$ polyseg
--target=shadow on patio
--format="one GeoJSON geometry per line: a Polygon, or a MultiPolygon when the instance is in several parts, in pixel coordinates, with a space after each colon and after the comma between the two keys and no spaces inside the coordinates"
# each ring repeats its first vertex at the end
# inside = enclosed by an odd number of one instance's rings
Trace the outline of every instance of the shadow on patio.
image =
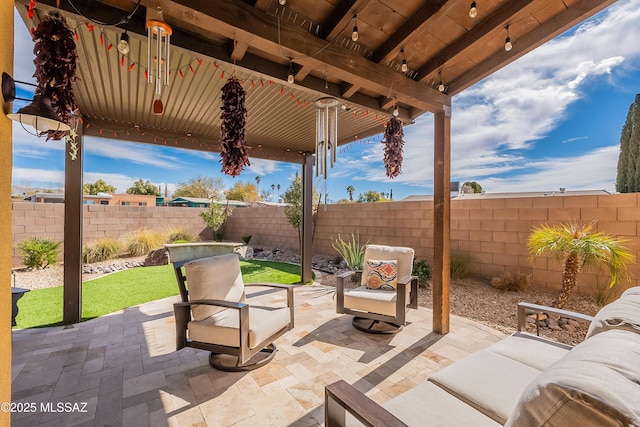
{"type": "MultiPolygon", "coordinates": [[[[206,425],[210,426],[319,425],[323,423],[323,395],[325,386],[342,378],[381,403],[425,381],[430,374],[474,351],[500,339],[502,333],[453,315],[450,334],[443,336],[431,333],[431,311],[427,309],[412,310],[409,315],[410,324],[401,333],[394,336],[367,335],[351,327],[351,317],[336,314],[331,289],[316,285],[296,288],[296,327],[277,341],[279,352],[271,363],[258,370],[241,373],[220,372],[208,366],[208,352],[189,349],[175,351],[175,328],[172,305],[179,297],[159,300],[86,322],[69,329],[54,328],[13,331],[12,400],[33,406],[36,412],[12,414],[12,426],[54,425],[77,426],[119,425],[160,426],[206,425]],[[87,412],[53,412],[58,402],[76,403],[87,412]]],[[[267,302],[283,302],[284,293],[262,293],[255,298],[267,302]]]]}

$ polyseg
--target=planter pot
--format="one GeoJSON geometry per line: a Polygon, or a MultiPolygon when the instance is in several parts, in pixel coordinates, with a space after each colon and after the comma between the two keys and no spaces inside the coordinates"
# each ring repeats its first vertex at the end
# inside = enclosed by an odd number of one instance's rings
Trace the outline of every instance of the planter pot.
{"type": "Polygon", "coordinates": [[[18,307],[17,302],[25,293],[31,290],[23,288],[12,287],[12,310],[11,325],[16,326],[15,319],[18,313],[18,307]]]}
{"type": "Polygon", "coordinates": [[[246,247],[242,243],[234,242],[198,242],[194,243],[174,244],[164,244],[169,253],[169,262],[175,263],[181,261],[203,258],[236,252],[242,257],[244,256],[243,249],[246,251],[246,247]]]}

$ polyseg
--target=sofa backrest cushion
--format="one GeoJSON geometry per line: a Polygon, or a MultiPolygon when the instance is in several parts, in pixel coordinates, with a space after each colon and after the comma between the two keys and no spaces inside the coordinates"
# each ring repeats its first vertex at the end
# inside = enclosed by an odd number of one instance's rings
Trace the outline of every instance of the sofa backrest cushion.
{"type": "MultiPolygon", "coordinates": [[[[245,302],[245,292],[238,255],[233,253],[225,255],[208,257],[189,262],[184,265],[189,294],[189,299],[193,301],[198,300],[213,299],[231,302],[245,302]]],[[[198,305],[193,307],[192,312],[194,320],[200,321],[226,309],[218,306],[198,305]]]]}
{"type": "Polygon", "coordinates": [[[579,344],[562,358],[547,368],[527,386],[510,417],[505,425],[522,427],[537,426],[597,426],[601,427],[616,426],[640,426],[640,334],[622,330],[611,330],[604,333],[600,333],[579,344]]]}
{"type": "Polygon", "coordinates": [[[637,333],[640,333],[640,286],[627,289],[620,298],[602,308],[595,316],[590,326],[586,336],[587,339],[598,333],[613,329],[622,329],[637,333]]]}

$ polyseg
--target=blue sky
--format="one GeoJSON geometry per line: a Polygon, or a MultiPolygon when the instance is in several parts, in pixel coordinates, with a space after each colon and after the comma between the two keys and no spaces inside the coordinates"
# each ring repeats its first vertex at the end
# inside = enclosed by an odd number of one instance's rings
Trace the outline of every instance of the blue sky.
{"type": "MultiPolygon", "coordinates": [[[[451,180],[458,181],[476,180],[488,192],[547,191],[565,187],[569,190],[590,189],[614,190],[621,129],[630,105],[640,91],[640,11],[637,0],[621,0],[595,17],[539,48],[453,98],[451,180]]],[[[84,171],[84,182],[93,182],[101,178],[123,192],[139,178],[173,189],[176,184],[196,175],[221,177],[229,188],[238,180],[254,182],[256,175],[261,177],[260,190],[270,189],[271,184],[281,184],[281,194],[287,187],[300,166],[252,158],[251,165],[236,180],[221,174],[217,154],[86,137],[84,171]]],[[[371,190],[393,193],[396,200],[415,194],[433,194],[433,116],[426,113],[405,129],[403,174],[391,180],[384,175],[382,144],[372,140],[367,143],[353,143],[343,148],[326,184],[329,202],[347,198],[347,185],[354,185],[356,195],[371,190]]],[[[13,186],[61,187],[64,180],[64,147],[62,142],[49,142],[29,135],[14,121],[13,186]]],[[[33,73],[32,40],[16,13],[15,46],[15,75],[18,80],[27,80],[33,73]]],[[[25,104],[16,101],[14,111],[25,104]]]]}

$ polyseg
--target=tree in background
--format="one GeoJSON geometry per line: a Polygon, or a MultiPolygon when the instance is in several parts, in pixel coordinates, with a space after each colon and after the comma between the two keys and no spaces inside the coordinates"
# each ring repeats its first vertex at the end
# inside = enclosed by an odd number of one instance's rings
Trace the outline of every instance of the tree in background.
{"type": "Polygon", "coordinates": [[[98,179],[95,183],[91,184],[91,183],[84,184],[83,189],[84,194],[92,195],[96,195],[99,193],[105,193],[112,194],[116,192],[116,187],[108,184],[102,179],[98,179]]]}
{"type": "Polygon", "coordinates": [[[271,184],[272,193],[271,194],[271,200],[274,201],[273,199],[275,198],[275,184],[271,184]]]}
{"type": "Polygon", "coordinates": [[[212,199],[218,199],[224,190],[224,181],[220,178],[215,178],[200,176],[190,178],[187,182],[178,183],[176,189],[173,194],[173,197],[190,197],[212,199]]]}
{"type": "Polygon", "coordinates": [[[232,214],[232,210],[227,203],[227,205],[223,206],[219,203],[210,203],[208,208],[200,213],[200,215],[204,222],[212,229],[214,236],[214,240],[221,241],[223,236],[221,230],[226,220],[232,214]]]}
{"type": "Polygon", "coordinates": [[[382,198],[381,194],[374,190],[370,190],[363,194],[360,194],[358,200],[360,202],[377,202],[381,200],[382,198]]]}
{"type": "Polygon", "coordinates": [[[261,178],[260,176],[256,176],[255,179],[256,183],[257,193],[260,194],[259,187],[259,183],[260,185],[261,178]]]}
{"type": "Polygon", "coordinates": [[[620,139],[620,153],[617,168],[616,190],[621,193],[640,192],[640,94],[636,95],[635,102],[630,106],[626,121],[623,127],[620,139]]]}
{"type": "Polygon", "coordinates": [[[352,185],[348,185],[350,186],[347,186],[346,191],[348,192],[349,196],[349,201],[352,202],[353,202],[353,194],[355,190],[353,186],[352,185]]]}
{"type": "MultiPolygon", "coordinates": [[[[297,173],[294,179],[288,188],[283,194],[282,199],[285,204],[285,214],[289,223],[298,230],[299,241],[301,245],[301,234],[302,204],[302,178],[297,173]]],[[[312,213],[315,218],[320,200],[320,196],[314,184],[312,187],[312,213]]]]}
{"type": "Polygon", "coordinates": [[[463,184],[462,189],[462,193],[468,194],[475,193],[479,194],[482,193],[482,188],[480,184],[475,181],[468,181],[463,184]]]}
{"type": "Polygon", "coordinates": [[[226,196],[227,200],[237,200],[247,202],[253,202],[258,200],[258,192],[257,187],[253,184],[249,182],[237,181],[231,189],[226,192],[226,196]]]}
{"type": "Polygon", "coordinates": [[[135,181],[132,187],[128,188],[126,191],[127,194],[145,195],[149,195],[160,196],[161,192],[160,187],[155,186],[148,180],[144,181],[140,179],[135,181]]]}

